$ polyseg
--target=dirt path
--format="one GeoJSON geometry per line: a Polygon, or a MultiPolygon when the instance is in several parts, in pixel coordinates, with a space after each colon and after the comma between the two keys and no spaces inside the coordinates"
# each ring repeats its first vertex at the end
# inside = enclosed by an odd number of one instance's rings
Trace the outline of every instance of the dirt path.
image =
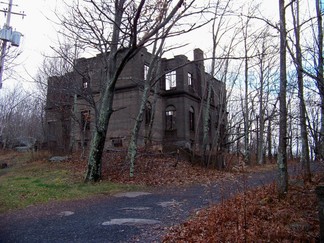
{"type": "MultiPolygon", "coordinates": [[[[100,196],[85,200],[81,200],[61,202],[53,202],[38,206],[32,206],[22,210],[0,215],[0,242],[154,242],[158,242],[168,226],[182,222],[200,208],[206,207],[212,203],[217,203],[237,193],[252,187],[261,186],[273,182],[276,176],[276,171],[247,174],[237,176],[205,185],[194,185],[185,187],[169,188],[157,188],[151,191],[123,194],[117,194],[113,196],[100,196]]],[[[323,168],[316,165],[312,170],[318,170],[323,168]]]]}

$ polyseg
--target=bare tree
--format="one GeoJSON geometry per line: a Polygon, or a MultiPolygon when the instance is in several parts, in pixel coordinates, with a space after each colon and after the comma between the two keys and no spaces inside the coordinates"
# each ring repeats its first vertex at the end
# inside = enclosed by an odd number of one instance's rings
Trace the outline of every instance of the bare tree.
{"type": "MultiPolygon", "coordinates": [[[[0,96],[0,125],[1,129],[0,131],[2,146],[4,148],[11,148],[18,145],[20,141],[24,140],[24,138],[32,138],[33,143],[37,141],[42,142],[43,138],[42,123],[42,104],[39,100],[34,98],[31,93],[24,91],[23,86],[17,85],[12,89],[4,89],[0,96]]],[[[27,144],[30,145],[35,145],[33,144],[27,144]]]]}
{"type": "MultiPolygon", "coordinates": [[[[161,57],[163,53],[163,50],[165,38],[161,38],[161,42],[156,41],[153,43],[152,56],[149,65],[145,71],[144,76],[144,83],[143,92],[138,113],[132,130],[128,148],[128,152],[127,154],[126,161],[129,161],[130,167],[130,177],[133,177],[134,173],[134,169],[135,159],[137,152],[137,143],[140,127],[142,123],[145,110],[149,109],[145,115],[150,117],[145,117],[145,119],[151,119],[151,111],[152,113],[151,107],[147,107],[147,101],[152,89],[157,86],[157,82],[156,77],[160,76],[158,75],[161,57]]],[[[151,120],[149,121],[151,124],[151,120]]],[[[157,38],[158,40],[158,33],[157,38]]],[[[163,33],[166,34],[168,33],[163,33]]]]}
{"type": "Polygon", "coordinates": [[[287,83],[286,64],[287,40],[286,21],[286,17],[285,13],[286,11],[285,0],[279,0],[280,26],[280,77],[279,110],[279,137],[278,156],[277,160],[278,166],[278,178],[277,182],[278,186],[278,192],[280,196],[284,196],[288,189],[288,181],[287,158],[287,105],[286,101],[287,83]]]}
{"type": "Polygon", "coordinates": [[[319,93],[321,100],[321,121],[319,145],[318,146],[317,151],[319,159],[324,159],[324,86],[323,67],[324,63],[323,58],[323,33],[322,12],[322,4],[320,0],[315,0],[316,4],[317,29],[317,33],[318,37],[317,42],[317,52],[318,50],[317,59],[316,80],[317,85],[319,92],[319,93]]]}
{"type": "MultiPolygon", "coordinates": [[[[210,163],[212,153],[221,154],[221,148],[225,143],[225,136],[226,132],[224,126],[226,122],[226,80],[230,58],[229,57],[233,50],[233,47],[238,43],[234,43],[234,37],[236,34],[235,25],[227,15],[233,11],[231,6],[232,2],[231,0],[225,1],[216,0],[211,8],[212,14],[212,50],[210,72],[210,76],[205,81],[205,85],[201,104],[200,113],[202,116],[203,143],[202,154],[202,161],[207,167],[210,163]],[[215,126],[212,126],[211,116],[212,111],[211,106],[216,107],[217,116],[216,117],[215,126]],[[229,43],[224,44],[223,40],[227,37],[231,37],[231,33],[233,35],[229,43]],[[212,131],[209,130],[212,129],[214,133],[213,140],[209,141],[209,135],[212,131]],[[223,77],[218,80],[214,77],[218,75],[223,77]],[[208,153],[208,145],[210,145],[208,153]]],[[[218,169],[223,167],[223,161],[218,161],[217,165],[218,169]]],[[[215,160],[219,160],[218,155],[215,160]]],[[[198,131],[196,131],[196,135],[198,135],[198,131]]]]}
{"type": "MultiPolygon", "coordinates": [[[[257,130],[257,158],[258,164],[264,164],[265,146],[265,124],[267,120],[270,125],[273,114],[276,110],[276,106],[271,107],[271,102],[270,98],[272,97],[270,89],[270,85],[274,75],[272,74],[277,72],[277,60],[276,56],[278,48],[274,43],[273,38],[274,37],[271,33],[268,26],[266,26],[259,36],[258,41],[258,47],[255,67],[258,74],[257,84],[256,86],[259,102],[258,101],[259,108],[257,116],[256,114],[257,124],[256,128],[257,130]],[[267,113],[271,114],[270,117],[267,113]]],[[[270,148],[271,146],[271,133],[268,133],[268,141],[270,148]]],[[[270,150],[267,155],[271,156],[271,148],[270,150]]],[[[273,98],[277,101],[277,96],[273,98]]],[[[269,127],[271,130],[271,125],[269,127]]]]}
{"type": "Polygon", "coordinates": [[[299,20],[300,19],[299,14],[300,16],[299,0],[296,0],[292,5],[291,3],[291,8],[293,20],[294,33],[295,39],[295,57],[291,51],[291,53],[295,62],[297,73],[298,92],[299,104],[300,133],[302,150],[300,159],[305,179],[309,181],[311,180],[309,149],[308,136],[306,118],[306,107],[304,97],[304,80],[302,56],[302,52],[300,40],[300,36],[301,28],[299,20]]]}
{"type": "Polygon", "coordinates": [[[105,143],[108,126],[113,110],[114,89],[119,76],[130,59],[137,54],[142,47],[151,44],[155,41],[155,36],[158,31],[171,25],[178,21],[182,17],[186,17],[185,13],[193,6],[194,0],[186,3],[182,0],[174,1],[149,1],[143,0],[136,2],[124,0],[108,1],[99,1],[91,0],[86,2],[84,7],[79,4],[75,4],[71,6],[72,12],[71,16],[62,18],[64,27],[77,36],[79,41],[88,45],[89,48],[95,49],[101,53],[104,67],[106,71],[102,76],[102,82],[100,99],[97,107],[95,127],[91,142],[88,163],[88,167],[85,181],[98,181],[101,177],[102,155],[105,143]]]}

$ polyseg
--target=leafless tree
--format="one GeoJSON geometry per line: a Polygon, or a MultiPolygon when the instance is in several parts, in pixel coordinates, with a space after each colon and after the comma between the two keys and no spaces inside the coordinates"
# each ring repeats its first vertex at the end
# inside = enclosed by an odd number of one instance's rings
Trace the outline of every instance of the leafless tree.
{"type": "Polygon", "coordinates": [[[320,105],[321,109],[321,122],[319,144],[317,147],[316,151],[319,158],[323,160],[324,158],[324,86],[323,67],[324,63],[323,58],[323,35],[322,8],[322,4],[320,0],[315,0],[316,4],[316,8],[317,28],[317,33],[318,37],[316,42],[317,52],[317,61],[314,62],[317,63],[316,76],[316,83],[318,88],[321,101],[320,105]]]}
{"type": "Polygon", "coordinates": [[[277,182],[278,186],[278,192],[280,196],[284,196],[288,189],[288,181],[287,158],[287,105],[286,101],[287,83],[286,59],[287,45],[286,16],[286,8],[284,0],[279,0],[280,26],[280,77],[279,110],[279,137],[278,156],[277,160],[278,166],[278,178],[277,182]]]}
{"type": "Polygon", "coordinates": [[[15,146],[19,145],[19,141],[23,138],[29,137],[36,141],[43,142],[42,119],[42,108],[41,104],[38,99],[34,99],[31,93],[26,92],[21,85],[17,85],[12,89],[2,89],[0,97],[0,126],[1,128],[0,132],[2,145],[3,148],[11,148],[15,146]]]}
{"type": "MultiPolygon", "coordinates": [[[[158,79],[155,78],[159,77],[159,72],[160,62],[162,57],[165,38],[161,38],[161,41],[158,41],[158,32],[157,35],[157,40],[153,44],[152,52],[152,56],[150,62],[144,75],[143,93],[140,104],[139,110],[131,133],[126,160],[130,165],[130,177],[133,177],[134,173],[134,169],[135,159],[137,152],[137,143],[139,131],[142,123],[145,111],[147,111],[145,119],[150,119],[149,123],[153,123],[152,116],[152,107],[147,107],[149,97],[152,91],[157,85],[158,79]]],[[[163,31],[165,36],[168,34],[163,31]]]]}
{"type": "MultiPolygon", "coordinates": [[[[110,119],[113,112],[113,102],[115,86],[119,76],[127,63],[143,47],[152,44],[155,40],[155,35],[163,28],[167,28],[177,22],[182,18],[190,16],[187,12],[194,6],[194,1],[186,2],[182,0],[174,1],[149,1],[143,0],[136,2],[126,0],[104,1],[89,0],[82,4],[76,2],[70,6],[71,14],[61,18],[63,26],[71,33],[78,37],[79,42],[83,43],[87,48],[99,51],[102,55],[103,66],[106,71],[101,77],[102,81],[100,100],[96,108],[96,122],[94,131],[91,142],[88,161],[88,169],[85,181],[97,181],[101,179],[102,155],[103,151],[110,119]]],[[[175,32],[170,32],[171,36],[179,33],[179,30],[175,32]]]]}
{"type": "Polygon", "coordinates": [[[310,165],[309,148],[307,126],[306,115],[306,107],[304,97],[304,80],[302,54],[300,35],[301,34],[300,15],[299,0],[297,0],[291,4],[291,8],[293,21],[294,35],[295,39],[294,46],[295,52],[290,51],[290,52],[295,63],[297,74],[298,93],[299,103],[299,115],[300,129],[301,143],[302,149],[300,158],[303,171],[305,179],[309,181],[311,178],[310,165]]]}

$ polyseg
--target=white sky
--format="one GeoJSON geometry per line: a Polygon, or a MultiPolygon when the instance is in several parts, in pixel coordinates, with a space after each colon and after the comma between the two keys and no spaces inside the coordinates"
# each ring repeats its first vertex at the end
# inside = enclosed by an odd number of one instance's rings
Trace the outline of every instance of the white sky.
{"type": "MultiPolygon", "coordinates": [[[[51,10],[55,7],[57,0],[35,0],[31,1],[21,0],[13,0],[13,5],[12,12],[23,12],[27,15],[23,18],[18,15],[12,15],[11,18],[10,25],[13,29],[22,33],[21,43],[19,49],[23,52],[15,62],[19,64],[15,69],[19,74],[28,80],[32,80],[28,75],[35,76],[37,72],[37,68],[41,65],[44,53],[50,54],[50,45],[53,45],[56,37],[56,32],[53,23],[47,19],[49,18],[53,18],[53,13],[51,10]]],[[[4,13],[0,13],[0,28],[2,28],[7,19],[4,13]]],[[[0,6],[1,9],[5,9],[9,6],[5,3],[10,1],[8,0],[2,0],[0,6]]],[[[3,83],[4,88],[14,81],[9,79],[3,83]]],[[[21,82],[18,79],[17,82],[21,82]]]]}
{"type": "MultiPolygon", "coordinates": [[[[60,5],[63,0],[34,0],[30,1],[22,0],[13,0],[13,4],[19,6],[13,6],[13,12],[19,12],[24,11],[26,15],[22,20],[22,16],[12,15],[10,25],[16,30],[20,32],[24,35],[21,41],[21,46],[19,47],[23,52],[17,61],[20,65],[16,69],[17,72],[28,80],[32,80],[28,75],[35,76],[41,64],[43,59],[43,54],[52,54],[50,46],[55,44],[56,36],[57,36],[54,24],[48,19],[54,19],[55,17],[53,11],[56,5],[60,5]]],[[[192,44],[188,46],[188,50],[191,50],[198,47],[204,49],[203,44],[204,44],[203,38],[207,43],[210,39],[210,37],[202,38],[202,33],[197,32],[191,40],[192,44]]],[[[278,0],[263,0],[263,9],[270,13],[277,12],[278,0]]],[[[5,22],[6,18],[3,13],[0,13],[0,29],[5,22]]],[[[8,0],[2,0],[0,6],[1,9],[6,9],[8,0]]],[[[191,60],[192,56],[191,51],[188,51],[185,53],[191,60]]],[[[3,85],[5,88],[9,82],[14,82],[11,80],[6,80],[3,85]]]]}

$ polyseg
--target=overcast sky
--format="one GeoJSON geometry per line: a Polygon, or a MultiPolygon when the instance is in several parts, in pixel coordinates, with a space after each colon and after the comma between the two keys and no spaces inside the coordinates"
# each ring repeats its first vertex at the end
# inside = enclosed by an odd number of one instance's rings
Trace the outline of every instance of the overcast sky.
{"type": "MultiPolygon", "coordinates": [[[[48,19],[54,19],[55,16],[53,12],[56,6],[56,5],[61,6],[62,0],[34,0],[30,1],[22,0],[13,0],[13,12],[23,12],[27,15],[22,20],[22,16],[12,15],[11,20],[11,25],[15,31],[16,30],[22,33],[23,35],[20,48],[23,52],[19,59],[18,63],[20,64],[17,70],[20,74],[28,79],[28,75],[25,70],[31,75],[35,76],[37,72],[37,68],[41,65],[43,58],[43,54],[50,54],[51,52],[50,46],[55,44],[56,36],[57,36],[54,24],[48,19]]],[[[272,0],[263,0],[263,9],[269,13],[277,12],[278,1],[272,0]]],[[[193,38],[190,48],[202,47],[202,42],[201,33],[194,35],[198,38],[193,38]]],[[[1,29],[6,19],[3,13],[0,13],[0,21],[1,29]]],[[[7,8],[7,4],[1,2],[0,7],[2,9],[7,8]]],[[[191,58],[191,52],[187,50],[187,53],[182,53],[191,58]]],[[[9,81],[8,79],[4,84],[4,88],[9,81]]],[[[2,0],[2,2],[9,2],[9,0],[2,0]]]]}
{"type": "MultiPolygon", "coordinates": [[[[34,0],[30,1],[22,0],[13,0],[12,12],[24,12],[26,15],[23,19],[22,16],[12,14],[11,17],[10,25],[13,29],[22,33],[23,35],[19,49],[23,52],[16,62],[19,64],[15,69],[19,72],[19,74],[29,80],[28,74],[34,76],[43,59],[43,53],[50,54],[50,48],[48,47],[54,43],[56,35],[54,24],[47,18],[53,18],[53,13],[52,11],[58,1],[54,0],[34,0]]],[[[2,28],[7,19],[4,13],[0,13],[0,24],[2,28]]],[[[0,4],[0,8],[3,9],[7,8],[9,0],[3,0],[0,4]]],[[[12,80],[6,80],[3,85],[5,89],[12,80]]]]}

